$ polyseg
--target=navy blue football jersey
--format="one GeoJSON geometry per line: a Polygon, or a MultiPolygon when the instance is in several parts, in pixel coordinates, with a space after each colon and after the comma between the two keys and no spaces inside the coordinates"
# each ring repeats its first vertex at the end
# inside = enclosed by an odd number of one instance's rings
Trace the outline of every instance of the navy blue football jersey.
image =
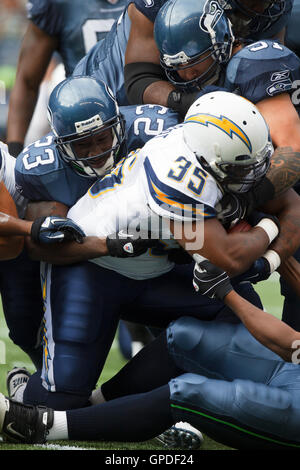
{"type": "MultiPolygon", "coordinates": [[[[70,207],[81,197],[85,194],[91,185],[95,182],[95,178],[80,175],[67,163],[61,158],[59,148],[55,145],[53,133],[49,133],[40,140],[27,146],[18,157],[16,161],[15,171],[16,185],[18,190],[23,196],[32,201],[56,200],[70,207]]],[[[158,105],[126,106],[120,109],[126,123],[126,143],[119,153],[120,158],[126,156],[127,152],[141,148],[149,139],[179,122],[179,115],[173,111],[158,105]]]]}
{"type": "Polygon", "coordinates": [[[229,91],[237,93],[255,103],[272,96],[287,92],[291,93],[294,91],[293,82],[300,79],[300,61],[296,54],[286,47],[275,41],[269,40],[264,40],[248,45],[235,54],[230,60],[226,69],[226,76],[224,85],[229,91]]]}
{"type": "Polygon", "coordinates": [[[103,0],[32,0],[27,3],[28,18],[40,29],[51,36],[56,36],[59,42],[58,49],[66,69],[66,75],[70,75],[78,62],[100,39],[104,37],[111,28],[113,23],[120,15],[127,4],[127,0],[119,0],[115,1],[103,0]]]}
{"type": "Polygon", "coordinates": [[[129,104],[126,95],[124,87],[124,65],[125,53],[130,30],[131,23],[126,8],[119,19],[113,25],[110,31],[103,40],[99,41],[90,51],[85,57],[83,57],[74,69],[73,75],[87,75],[103,81],[110,87],[120,106],[125,106],[129,104]]]}
{"type": "Polygon", "coordinates": [[[286,32],[285,42],[286,46],[293,50],[300,58],[300,0],[294,0],[294,6],[293,4],[292,14],[288,22],[286,32]]]}

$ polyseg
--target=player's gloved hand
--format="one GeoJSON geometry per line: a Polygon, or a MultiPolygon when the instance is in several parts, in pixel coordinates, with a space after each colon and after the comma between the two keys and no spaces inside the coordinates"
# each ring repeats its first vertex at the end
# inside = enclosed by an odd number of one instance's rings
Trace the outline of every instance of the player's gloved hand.
{"type": "Polygon", "coordinates": [[[180,114],[182,118],[184,118],[188,110],[195,100],[208,93],[216,91],[228,91],[227,89],[213,85],[208,86],[204,87],[200,90],[193,91],[188,93],[184,91],[177,89],[170,92],[168,96],[167,105],[168,107],[173,109],[180,114]]]}
{"type": "Polygon", "coordinates": [[[210,298],[213,299],[223,300],[228,293],[233,290],[229,277],[226,272],[214,265],[209,261],[204,259],[204,260],[197,263],[196,261],[194,269],[193,285],[196,291],[197,292],[210,298]]]}
{"type": "Polygon", "coordinates": [[[217,218],[226,230],[233,226],[242,219],[244,218],[247,211],[247,200],[240,195],[235,194],[231,193],[225,193],[222,199],[217,203],[215,207],[217,212],[217,218]]]}
{"type": "Polygon", "coordinates": [[[158,245],[158,239],[151,239],[149,233],[144,231],[138,232],[130,232],[130,230],[120,230],[120,231],[107,236],[106,241],[109,256],[123,258],[134,257],[139,256],[145,253],[150,248],[158,245]]]}
{"type": "Polygon", "coordinates": [[[85,236],[85,234],[81,228],[74,222],[71,219],[58,216],[47,216],[38,218],[33,222],[31,230],[31,238],[35,243],[44,244],[49,244],[66,241],[75,241],[78,243],[82,243],[85,236]]]}
{"type": "Polygon", "coordinates": [[[255,261],[247,271],[239,275],[232,278],[231,281],[234,285],[244,282],[250,282],[254,284],[261,281],[268,279],[271,274],[271,267],[269,262],[265,257],[260,257],[255,261]]]}
{"type": "Polygon", "coordinates": [[[192,256],[186,251],[182,248],[178,248],[173,248],[167,251],[169,261],[173,262],[176,264],[182,265],[186,264],[190,264],[193,260],[192,256]]]}

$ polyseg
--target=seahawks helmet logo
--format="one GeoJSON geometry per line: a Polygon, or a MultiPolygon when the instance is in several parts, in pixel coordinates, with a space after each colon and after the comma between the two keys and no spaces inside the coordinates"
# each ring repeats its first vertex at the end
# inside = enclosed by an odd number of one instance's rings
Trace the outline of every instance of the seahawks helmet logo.
{"type": "Polygon", "coordinates": [[[220,6],[220,5],[217,1],[213,0],[207,0],[204,6],[204,10],[200,18],[199,23],[200,28],[207,33],[210,33],[213,29],[214,31],[215,26],[223,15],[224,11],[220,6]]]}

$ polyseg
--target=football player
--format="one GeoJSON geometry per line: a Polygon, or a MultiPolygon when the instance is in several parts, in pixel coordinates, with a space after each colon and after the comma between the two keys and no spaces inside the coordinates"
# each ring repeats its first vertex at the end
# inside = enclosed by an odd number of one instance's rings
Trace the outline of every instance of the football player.
{"type": "MultiPolygon", "coordinates": [[[[125,87],[129,103],[158,103],[170,106],[174,104],[172,92],[174,88],[172,84],[168,83],[160,65],[158,49],[153,36],[153,25],[158,11],[167,2],[163,0],[154,0],[148,3],[141,0],[135,0],[133,5],[129,6],[129,14],[132,24],[125,57],[125,87]]],[[[284,28],[290,15],[293,2],[248,0],[222,0],[212,2],[212,7],[218,10],[223,7],[232,23],[234,36],[255,40],[277,36],[282,37],[284,28]]],[[[207,9],[210,2],[207,1],[207,9]]]]}
{"type": "MultiPolygon", "coordinates": [[[[135,208],[148,219],[145,201],[156,215],[179,222],[204,221],[204,244],[189,251],[203,257],[199,264],[197,286],[201,293],[228,303],[250,331],[241,324],[233,325],[227,322],[202,322],[195,318],[183,317],[172,323],[158,338],[145,348],[126,365],[127,379],[123,384],[129,395],[97,406],[63,412],[54,412],[50,409],[20,405],[1,396],[0,407],[0,427],[2,434],[11,440],[30,443],[56,439],[140,441],[152,438],[180,419],[187,420],[213,438],[234,448],[283,449],[299,447],[299,407],[296,393],[299,373],[299,364],[286,364],[279,355],[290,362],[299,335],[289,327],[241,298],[233,290],[226,271],[239,269],[249,262],[249,251],[263,251],[275,235],[277,226],[264,219],[247,233],[227,234],[213,216],[215,201],[221,184],[238,194],[248,185],[263,177],[271,151],[267,127],[257,108],[238,96],[220,92],[207,95],[198,100],[199,109],[181,125],[147,143],[143,149],[120,164],[117,174],[111,174],[107,183],[99,180],[69,212],[88,232],[105,234],[112,222],[107,221],[106,227],[97,225],[96,218],[105,212],[105,205],[116,199],[115,212],[118,203],[124,205],[126,197],[130,200],[129,218],[137,217],[135,208]],[[145,213],[140,206],[132,207],[132,190],[140,193],[145,213]],[[226,124],[217,121],[212,117],[223,114],[226,124]],[[163,168],[158,163],[162,150],[165,156],[163,168]],[[217,261],[221,269],[211,264],[203,256],[217,261]],[[144,382],[140,380],[141,374],[145,375],[145,368],[148,372],[144,382]],[[153,358],[159,358],[159,368],[153,358]],[[136,420],[128,419],[135,413],[136,420]],[[254,336],[268,348],[256,341],[254,336]]],[[[96,262],[99,268],[102,264],[113,270],[132,272],[129,261],[125,259],[122,268],[111,260],[99,258],[96,262]]],[[[141,256],[140,274],[147,272],[146,260],[149,255],[141,256]]],[[[132,279],[123,278],[123,282],[132,288],[132,279]]],[[[177,241],[183,242],[183,238],[177,235],[177,241]]]]}
{"type": "MultiPolygon", "coordinates": [[[[293,99],[295,92],[295,85],[299,80],[299,58],[291,51],[284,46],[275,41],[265,40],[246,46],[242,41],[236,43],[230,35],[230,29],[225,27],[226,19],[222,14],[216,23],[216,11],[203,9],[198,18],[195,32],[196,40],[191,48],[188,42],[192,36],[192,27],[190,21],[188,31],[178,18],[189,18],[187,7],[183,12],[183,2],[179,0],[171,1],[160,10],[157,16],[155,26],[155,37],[161,53],[161,61],[169,79],[176,87],[179,92],[174,92],[174,97],[178,100],[179,106],[184,105],[186,97],[197,95],[197,88],[201,87],[207,83],[221,84],[227,89],[239,94],[255,103],[263,114],[270,128],[270,133],[273,143],[277,150],[286,154],[287,158],[299,158],[300,142],[300,120],[293,99]],[[214,31],[213,35],[216,39],[209,39],[211,27],[214,31]],[[176,22],[172,21],[176,14],[176,22]]],[[[282,280],[282,293],[286,296],[283,315],[283,319],[296,329],[300,329],[298,314],[298,296],[291,287],[282,280]]],[[[199,2],[192,2],[188,5],[194,13],[199,10],[199,2]]]]}
{"type": "Polygon", "coordinates": [[[15,85],[10,96],[9,111],[7,127],[7,140],[10,152],[13,156],[17,156],[22,150],[26,133],[33,113],[40,86],[54,51],[58,52],[63,62],[67,77],[71,74],[76,64],[98,40],[104,37],[110,29],[113,23],[120,15],[126,4],[126,0],[92,0],[83,2],[79,0],[32,0],[27,2],[28,18],[28,27],[24,37],[20,53],[15,85]]]}
{"type": "MultiPolygon", "coordinates": [[[[94,181],[109,171],[118,160],[130,150],[140,147],[154,135],[178,123],[178,114],[160,106],[131,106],[123,108],[121,113],[109,90],[103,83],[89,77],[70,78],[57,86],[50,97],[49,112],[54,131],[24,149],[16,161],[16,184],[23,197],[32,202],[45,201],[28,205],[27,214],[30,220],[40,217],[54,214],[64,216],[69,208],[83,195],[94,181]],[[102,121],[96,124],[93,119],[99,112],[100,108],[103,122],[110,122],[111,127],[102,135],[102,121]],[[74,129],[76,121],[84,123],[82,129],[74,129]],[[91,139],[80,139],[86,136],[91,134],[91,139]],[[85,101],[87,96],[91,98],[91,103],[85,101]],[[77,147],[74,153],[73,146],[77,147]]],[[[29,354],[37,368],[41,367],[41,351],[35,347],[43,312],[40,290],[39,262],[29,260],[25,251],[17,261],[12,263],[11,269],[5,264],[5,285],[3,289],[5,316],[12,340],[29,354]],[[9,286],[14,289],[18,278],[18,295],[11,295],[9,286]],[[16,298],[21,303],[27,299],[26,308],[19,305],[15,309],[16,298]],[[28,326],[28,331],[24,332],[23,322],[28,326]],[[20,321],[21,315],[24,321],[20,321]]]]}
{"type": "MultiPolygon", "coordinates": [[[[232,275],[246,270],[254,260],[265,253],[269,245],[278,236],[278,226],[273,220],[264,218],[248,233],[228,234],[217,220],[215,206],[222,196],[222,189],[239,193],[250,189],[254,182],[258,183],[267,171],[272,150],[267,125],[256,107],[248,101],[229,93],[207,94],[200,99],[201,109],[193,118],[151,140],[139,151],[122,160],[112,172],[96,182],[67,214],[79,224],[87,235],[103,237],[115,230],[116,224],[121,231],[150,222],[151,231],[163,241],[161,248],[132,259],[120,260],[113,257],[103,257],[71,266],[46,265],[43,276],[46,296],[45,302],[44,363],[41,379],[39,373],[31,376],[24,392],[24,403],[42,403],[57,409],[85,406],[99,376],[112,341],[119,316],[163,329],[172,320],[185,314],[208,320],[216,318],[218,311],[216,304],[203,306],[203,298],[192,291],[190,278],[181,270],[177,270],[166,254],[166,244],[177,246],[176,239],[192,254],[196,253],[205,256],[232,275]],[[159,218],[171,221],[168,227],[158,225],[159,218]],[[217,120],[213,117],[221,114],[227,118],[217,120]]],[[[274,209],[283,222],[289,214],[297,216],[298,196],[291,190],[274,203],[274,209]]],[[[55,260],[63,264],[65,253],[68,263],[80,261],[80,250],[73,244],[69,250],[57,250],[55,260]]],[[[293,243],[299,243],[299,235],[291,240],[290,251],[280,251],[280,236],[272,247],[282,259],[293,254],[293,243]]]]}
{"type": "MultiPolygon", "coordinates": [[[[153,36],[153,24],[158,11],[165,4],[167,0],[130,0],[120,19],[114,24],[111,30],[105,38],[93,47],[75,68],[74,73],[80,75],[91,75],[104,81],[110,86],[120,105],[148,103],[167,105],[168,99],[173,97],[170,93],[175,87],[167,81],[164,71],[159,62],[159,52],[153,36]]],[[[220,0],[233,21],[233,29],[244,20],[244,37],[256,39],[263,37],[271,37],[283,29],[290,14],[293,0],[270,2],[265,2],[244,0],[238,1],[226,1],[220,0]]],[[[220,8],[219,3],[215,1],[212,3],[220,8]]]]}
{"type": "MultiPolygon", "coordinates": [[[[189,3],[187,8],[183,0],[170,0],[159,12],[156,18],[154,32],[157,43],[161,53],[161,61],[170,80],[179,89],[178,96],[186,96],[208,83],[221,84],[227,89],[244,97],[255,103],[262,113],[270,129],[270,135],[277,153],[284,155],[288,159],[298,159],[300,147],[300,121],[296,110],[291,100],[290,94],[293,90],[293,82],[299,79],[300,69],[300,61],[293,52],[277,42],[265,40],[246,46],[240,43],[236,44],[232,35],[230,25],[224,14],[219,15],[214,9],[206,10],[206,2],[193,0],[189,3]],[[192,33],[192,24],[195,20],[195,34],[192,33]],[[189,40],[194,37],[194,41],[189,40]]],[[[287,244],[289,236],[285,239],[287,244]]]]}

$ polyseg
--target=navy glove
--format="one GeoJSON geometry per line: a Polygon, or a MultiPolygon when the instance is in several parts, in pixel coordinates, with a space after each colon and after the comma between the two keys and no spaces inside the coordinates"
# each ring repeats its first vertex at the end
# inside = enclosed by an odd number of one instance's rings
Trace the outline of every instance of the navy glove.
{"type": "Polygon", "coordinates": [[[271,270],[270,265],[267,259],[262,256],[255,261],[247,271],[239,275],[232,278],[231,281],[234,285],[244,282],[250,282],[254,284],[261,281],[268,279],[271,274],[271,270]]]}
{"type": "Polygon", "coordinates": [[[184,118],[188,110],[193,103],[197,99],[206,94],[211,92],[218,91],[228,91],[227,89],[213,85],[209,85],[204,87],[200,90],[189,92],[182,91],[178,89],[171,91],[168,96],[167,103],[167,107],[173,109],[180,114],[182,118],[184,118]]]}
{"type": "Polygon", "coordinates": [[[236,194],[230,193],[226,193],[220,201],[216,204],[217,218],[226,230],[233,226],[242,219],[244,218],[247,210],[247,200],[241,196],[236,194]]]}
{"type": "Polygon", "coordinates": [[[49,244],[66,241],[75,241],[78,243],[82,243],[85,235],[81,228],[77,225],[71,219],[58,216],[47,216],[38,218],[33,222],[31,230],[31,238],[33,242],[41,244],[49,244]]]}
{"type": "Polygon", "coordinates": [[[130,230],[120,230],[120,231],[107,236],[106,241],[109,256],[121,258],[135,257],[143,254],[150,248],[158,245],[158,239],[150,239],[150,234],[147,232],[138,232],[130,233],[130,230]]]}
{"type": "Polygon", "coordinates": [[[208,260],[205,260],[198,263],[196,261],[194,269],[193,285],[196,291],[201,294],[213,299],[223,300],[228,293],[233,290],[229,277],[225,271],[218,267],[214,265],[208,260]]]}

